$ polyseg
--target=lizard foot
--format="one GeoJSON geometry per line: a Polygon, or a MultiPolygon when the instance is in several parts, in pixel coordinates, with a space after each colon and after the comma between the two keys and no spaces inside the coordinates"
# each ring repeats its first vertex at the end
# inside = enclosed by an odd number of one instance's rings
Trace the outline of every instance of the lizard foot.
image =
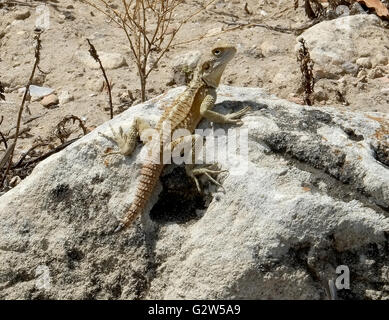
{"type": "Polygon", "coordinates": [[[251,110],[252,109],[248,106],[239,111],[232,113],[226,115],[226,118],[229,124],[230,123],[241,125],[243,124],[242,120],[240,118],[245,115],[245,114],[251,110]]]}
{"type": "MultiPolygon", "coordinates": [[[[186,171],[189,177],[191,177],[194,181],[199,192],[199,193],[203,192],[201,190],[200,184],[196,176],[204,174],[205,175],[206,175],[209,180],[216,185],[219,186],[225,191],[224,187],[210,175],[213,174],[218,174],[223,172],[227,172],[229,170],[216,170],[210,169],[206,167],[193,169],[191,166],[186,166],[186,171]]],[[[213,165],[208,166],[212,168],[213,165]]]]}
{"type": "Polygon", "coordinates": [[[120,222],[116,228],[114,229],[113,233],[117,233],[121,231],[125,228],[125,224],[121,222],[120,222]]]}
{"type": "Polygon", "coordinates": [[[119,132],[117,132],[110,126],[113,137],[110,137],[100,132],[98,132],[99,135],[117,144],[119,148],[119,151],[110,152],[103,155],[104,157],[116,154],[120,154],[122,155],[129,156],[133,151],[135,147],[137,138],[137,134],[136,130],[134,126],[131,127],[128,133],[124,133],[122,128],[123,127],[119,126],[119,132]]]}

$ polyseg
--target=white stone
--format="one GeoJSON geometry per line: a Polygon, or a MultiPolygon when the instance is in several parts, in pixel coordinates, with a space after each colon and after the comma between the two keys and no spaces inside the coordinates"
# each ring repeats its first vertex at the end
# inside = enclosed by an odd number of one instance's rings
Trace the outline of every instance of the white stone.
{"type": "Polygon", "coordinates": [[[372,67],[371,59],[367,57],[363,57],[361,58],[360,58],[356,60],[356,64],[364,68],[369,69],[372,67]]]}
{"type": "Polygon", "coordinates": [[[60,93],[58,97],[59,101],[59,102],[61,105],[72,101],[74,100],[74,97],[69,91],[65,90],[60,93]]]}
{"type": "MultiPolygon", "coordinates": [[[[127,65],[125,59],[122,55],[118,53],[98,52],[98,55],[101,61],[104,68],[108,70],[111,69],[116,69],[121,67],[127,65]]],[[[88,51],[79,51],[81,50],[75,52],[75,58],[80,62],[89,68],[94,69],[99,69],[100,67],[98,63],[91,57],[88,51]]]]}
{"type": "MultiPolygon", "coordinates": [[[[29,89],[29,93],[31,97],[36,98],[42,98],[53,93],[54,91],[54,89],[46,87],[42,87],[34,85],[30,85],[29,89]]],[[[22,92],[24,93],[25,89],[26,88],[22,88],[22,92]]]]}

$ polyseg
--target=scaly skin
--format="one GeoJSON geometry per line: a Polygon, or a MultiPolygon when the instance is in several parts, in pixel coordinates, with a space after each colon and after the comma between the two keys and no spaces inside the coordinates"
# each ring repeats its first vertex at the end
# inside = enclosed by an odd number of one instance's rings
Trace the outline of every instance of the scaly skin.
{"type": "MultiPolygon", "coordinates": [[[[165,111],[158,122],[155,128],[159,133],[160,142],[144,141],[150,152],[159,148],[159,160],[149,154],[141,169],[139,182],[134,199],[128,211],[117,227],[115,231],[122,230],[131,224],[138,216],[142,214],[158,181],[164,166],[162,159],[164,148],[169,146],[172,150],[176,144],[183,141],[182,139],[170,143],[171,136],[165,134],[163,128],[167,126],[171,127],[170,134],[179,129],[186,129],[193,133],[200,121],[204,118],[214,122],[222,123],[241,124],[239,118],[250,109],[246,108],[236,113],[224,115],[211,111],[216,101],[216,89],[220,83],[220,79],[227,64],[234,56],[237,50],[234,46],[221,42],[217,42],[208,53],[203,56],[195,70],[193,79],[187,88],[165,111]]],[[[150,127],[143,119],[136,119],[128,134],[124,134],[121,128],[118,135],[113,129],[114,139],[118,144],[120,152],[114,152],[110,154],[120,153],[124,155],[130,155],[134,149],[137,133],[142,137],[142,132],[150,127]]],[[[187,168],[188,173],[195,181],[199,190],[199,184],[195,175],[205,174],[215,183],[219,185],[209,174],[223,172],[207,169],[195,169],[187,168]]],[[[193,144],[194,135],[185,138],[193,144]]]]}

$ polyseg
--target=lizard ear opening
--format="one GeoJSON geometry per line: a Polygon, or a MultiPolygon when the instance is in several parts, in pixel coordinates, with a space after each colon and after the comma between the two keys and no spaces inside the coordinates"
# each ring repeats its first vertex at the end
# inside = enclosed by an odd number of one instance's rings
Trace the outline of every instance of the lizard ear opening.
{"type": "Polygon", "coordinates": [[[207,62],[208,63],[204,63],[202,67],[203,70],[209,70],[210,66],[211,65],[207,62]]]}

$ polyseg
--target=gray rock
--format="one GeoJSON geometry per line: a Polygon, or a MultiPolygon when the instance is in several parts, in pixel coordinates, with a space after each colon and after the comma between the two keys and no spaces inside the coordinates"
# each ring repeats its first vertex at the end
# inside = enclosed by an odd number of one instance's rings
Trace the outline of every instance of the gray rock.
{"type": "Polygon", "coordinates": [[[102,90],[104,86],[105,80],[101,78],[95,78],[87,81],[85,85],[86,85],[86,88],[92,91],[98,92],[102,90]]]}
{"type": "MultiPolygon", "coordinates": [[[[305,39],[312,58],[315,63],[314,71],[319,73],[323,77],[339,77],[346,71],[342,66],[348,63],[354,63],[360,57],[366,54],[372,58],[379,53],[385,52],[385,43],[389,43],[389,34],[385,28],[381,27],[379,18],[375,15],[368,15],[360,14],[358,15],[348,16],[339,18],[329,21],[324,21],[313,26],[300,35],[297,40],[301,37],[305,39]],[[377,43],[376,39],[383,39],[377,43]]],[[[298,49],[298,41],[295,49],[298,49]]]]}
{"type": "Polygon", "coordinates": [[[354,2],[351,7],[350,10],[350,14],[352,15],[363,14],[367,14],[367,13],[358,2],[354,2]]]}
{"type": "MultiPolygon", "coordinates": [[[[122,55],[118,53],[98,52],[98,54],[104,68],[109,70],[110,69],[116,69],[121,67],[127,65],[125,59],[122,55]]],[[[80,50],[75,52],[75,58],[80,62],[89,68],[94,69],[100,69],[99,65],[90,55],[88,51],[82,51],[80,50]]]]}
{"type": "MultiPolygon", "coordinates": [[[[339,265],[347,265],[352,273],[350,290],[337,292],[340,298],[388,297],[384,287],[389,285],[389,256],[388,252],[389,168],[384,164],[385,155],[379,146],[385,143],[385,114],[368,114],[339,111],[335,108],[302,106],[266,95],[259,89],[221,86],[215,111],[227,113],[251,104],[252,112],[243,118],[244,128],[248,129],[248,160],[230,152],[228,161],[222,157],[219,161],[221,167],[230,170],[218,177],[226,190],[208,195],[199,195],[182,167],[173,165],[167,167],[150,203],[150,207],[130,228],[119,234],[112,234],[112,230],[131,202],[139,173],[140,145],[131,157],[114,156],[107,158],[102,156],[107,149],[116,147],[96,132],[110,134],[109,125],[127,130],[134,116],[142,116],[155,123],[164,108],[183,88],[178,88],[157,99],[132,107],[60,152],[41,162],[26,179],[0,198],[0,298],[104,299],[326,299],[325,284],[337,277],[335,269],[339,265]],[[382,293],[373,296],[371,290],[382,293]]],[[[208,129],[211,125],[205,121],[199,127],[208,129]]],[[[222,150],[227,141],[219,136],[222,150]]],[[[228,127],[214,124],[215,130],[228,127]]],[[[241,127],[229,126],[233,133],[241,127]]],[[[204,183],[205,190],[216,190],[204,183]]]]}
{"type": "Polygon", "coordinates": [[[341,5],[337,6],[335,11],[337,16],[340,17],[344,17],[349,15],[350,13],[350,9],[345,5],[341,5]]]}
{"type": "Polygon", "coordinates": [[[359,66],[353,63],[347,62],[346,62],[342,64],[342,69],[348,74],[354,75],[354,76],[358,74],[359,68],[359,66]]]}

